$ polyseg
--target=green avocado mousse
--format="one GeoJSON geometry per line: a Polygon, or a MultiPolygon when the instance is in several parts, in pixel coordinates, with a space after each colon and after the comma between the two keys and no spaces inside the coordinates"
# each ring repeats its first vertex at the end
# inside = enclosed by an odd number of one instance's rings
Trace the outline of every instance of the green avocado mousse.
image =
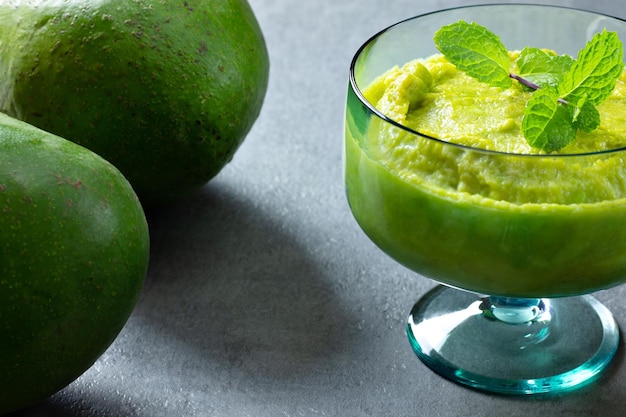
{"type": "Polygon", "coordinates": [[[360,47],[351,63],[345,115],[344,176],[347,200],[358,225],[375,244],[398,263],[439,283],[420,295],[408,314],[405,328],[412,350],[427,367],[449,380],[481,391],[518,395],[561,393],[594,382],[613,359],[620,342],[619,328],[609,309],[591,293],[626,282],[626,78],[622,40],[626,38],[626,20],[568,7],[522,4],[489,4],[445,9],[407,19],[376,33],[360,47]]]}
{"type": "MultiPolygon", "coordinates": [[[[371,82],[348,91],[344,153],[346,192],[352,213],[365,233],[387,254],[412,270],[450,286],[482,294],[521,298],[558,297],[583,294],[617,285],[626,279],[626,82],[621,48],[616,56],[618,38],[605,31],[575,59],[544,49],[506,50],[493,59],[495,70],[482,68],[483,75],[504,68],[497,85],[480,80],[449,59],[449,51],[432,55],[380,70],[371,82]],[[601,68],[611,72],[609,82],[589,81],[601,68]],[[604,50],[607,62],[585,55],[587,50],[604,50]],[[584,78],[588,89],[582,92],[578,78],[584,78]],[[589,69],[591,59],[597,59],[594,69],[589,69]]],[[[460,39],[472,38],[461,31],[474,30],[471,23],[440,30],[456,31],[460,39]]]]}

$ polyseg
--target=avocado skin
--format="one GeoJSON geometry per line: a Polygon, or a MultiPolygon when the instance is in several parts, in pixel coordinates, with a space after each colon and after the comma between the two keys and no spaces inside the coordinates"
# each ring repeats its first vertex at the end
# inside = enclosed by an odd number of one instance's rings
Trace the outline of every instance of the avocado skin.
{"type": "Polygon", "coordinates": [[[88,369],[113,341],[126,322],[138,298],[147,270],[149,254],[148,226],[139,200],[128,182],[115,167],[91,151],[0,113],[0,415],[37,403],[66,386],[88,369]]]}
{"type": "Polygon", "coordinates": [[[91,149],[115,165],[132,184],[145,208],[169,203],[204,185],[230,161],[259,115],[267,88],[269,73],[269,58],[261,30],[246,0],[207,0],[176,2],[149,0],[42,0],[35,2],[23,0],[0,6],[0,111],[91,149]]]}

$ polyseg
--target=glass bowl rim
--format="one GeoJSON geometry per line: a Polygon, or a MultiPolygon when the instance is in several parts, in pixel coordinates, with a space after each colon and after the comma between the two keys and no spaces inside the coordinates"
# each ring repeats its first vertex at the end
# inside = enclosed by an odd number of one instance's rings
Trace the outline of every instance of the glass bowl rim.
{"type": "Polygon", "coordinates": [[[390,118],[380,111],[370,102],[364,96],[355,78],[355,67],[363,51],[373,42],[381,36],[398,26],[423,17],[461,9],[494,7],[525,6],[566,10],[592,14],[605,17],[626,23],[626,19],[600,12],[569,6],[554,5],[533,3],[482,3],[478,4],[455,6],[420,14],[401,20],[378,31],[368,38],[357,50],[351,61],[349,68],[349,81],[350,87],[361,103],[365,105],[372,113],[385,122],[407,132],[436,142],[463,150],[496,155],[507,155],[512,157],[547,158],[582,157],[586,156],[612,154],[626,151],[626,145],[616,148],[576,153],[539,153],[533,154],[508,152],[474,147],[462,144],[450,142],[418,131],[403,125],[390,118]]]}

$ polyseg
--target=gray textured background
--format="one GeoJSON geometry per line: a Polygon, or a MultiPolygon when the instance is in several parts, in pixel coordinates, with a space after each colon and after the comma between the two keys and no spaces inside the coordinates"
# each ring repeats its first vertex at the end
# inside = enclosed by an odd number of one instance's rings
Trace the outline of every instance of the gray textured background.
{"type": "MultiPolygon", "coordinates": [[[[250,0],[267,39],[272,64],[269,89],[261,117],[231,164],[200,192],[174,206],[149,214],[153,244],[150,271],[138,306],[117,340],[92,368],[70,386],[38,406],[15,415],[22,417],[67,416],[85,417],[128,416],[156,417],[167,416],[430,416],[624,416],[626,401],[626,366],[622,347],[608,373],[595,385],[567,395],[550,398],[522,398],[487,395],[458,386],[432,373],[414,356],[404,332],[406,315],[416,299],[432,287],[433,283],[392,262],[366,238],[350,215],[343,191],[341,157],[344,105],[349,62],[358,47],[375,32],[410,16],[472,2],[438,0],[250,0]]],[[[548,2],[600,11],[626,18],[624,0],[557,0],[548,2]]],[[[625,287],[619,287],[597,295],[614,313],[621,327],[626,329],[625,287]]]]}

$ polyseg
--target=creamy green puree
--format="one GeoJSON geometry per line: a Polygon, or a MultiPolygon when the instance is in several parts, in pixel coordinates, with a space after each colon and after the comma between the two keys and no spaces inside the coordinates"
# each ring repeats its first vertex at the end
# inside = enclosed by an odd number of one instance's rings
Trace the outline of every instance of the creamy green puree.
{"type": "MultiPolygon", "coordinates": [[[[364,91],[364,96],[388,117],[403,125],[425,134],[450,142],[488,150],[524,154],[544,153],[529,146],[522,134],[520,127],[525,104],[531,93],[524,92],[517,82],[506,91],[480,82],[458,70],[443,57],[438,55],[425,60],[417,60],[391,70],[379,78],[364,91]]],[[[580,159],[575,163],[549,158],[531,160],[481,157],[475,154],[471,157],[452,161],[455,170],[438,171],[440,178],[429,177],[431,185],[505,201],[520,203],[548,202],[562,204],[596,202],[626,197],[626,168],[621,154],[614,158],[596,158],[580,159]],[[511,182],[517,183],[521,178],[524,187],[512,186],[511,182]],[[468,170],[482,175],[461,175],[468,170]]],[[[578,139],[558,153],[564,154],[590,152],[626,147],[626,71],[618,81],[612,95],[599,106],[601,125],[591,133],[578,132],[578,139]]],[[[376,135],[370,149],[378,160],[401,177],[417,181],[435,160],[450,163],[448,156],[425,151],[417,136],[407,135],[376,135]]],[[[517,52],[510,52],[512,63],[517,59],[517,52]]]]}
{"type": "MultiPolygon", "coordinates": [[[[520,129],[525,104],[529,96],[516,82],[507,90],[491,87],[460,72],[442,56],[437,55],[394,68],[377,78],[363,93],[366,99],[393,121],[441,141],[414,134],[372,115],[364,122],[355,96],[349,94],[346,129],[346,184],[349,203],[357,221],[374,242],[398,261],[422,274],[451,285],[482,293],[520,297],[561,296],[588,292],[620,283],[626,278],[626,151],[597,153],[626,147],[626,71],[620,78],[612,95],[599,106],[601,125],[591,133],[579,132],[576,140],[558,153],[548,155],[528,145],[520,129]],[[466,147],[452,146],[446,143],[462,144],[466,147]]],[[[509,52],[513,63],[518,52],[509,52]]]]}

